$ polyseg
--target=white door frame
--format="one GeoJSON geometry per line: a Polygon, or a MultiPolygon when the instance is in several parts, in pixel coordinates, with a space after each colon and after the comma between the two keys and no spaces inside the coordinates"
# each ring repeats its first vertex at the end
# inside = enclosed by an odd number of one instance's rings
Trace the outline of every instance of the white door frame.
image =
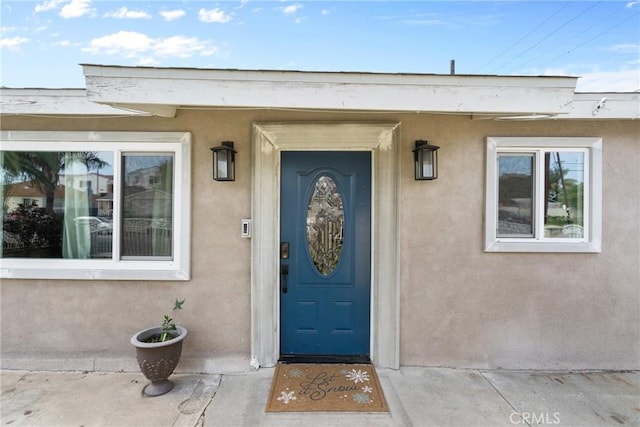
{"type": "Polygon", "coordinates": [[[251,276],[251,363],[254,368],[275,366],[279,357],[279,307],[280,175],[280,151],[296,150],[323,151],[355,150],[372,152],[372,264],[371,285],[372,289],[371,332],[371,359],[377,367],[399,369],[399,252],[399,159],[400,123],[379,122],[347,123],[342,122],[312,123],[291,122],[287,123],[254,123],[252,133],[252,209],[251,276]]]}

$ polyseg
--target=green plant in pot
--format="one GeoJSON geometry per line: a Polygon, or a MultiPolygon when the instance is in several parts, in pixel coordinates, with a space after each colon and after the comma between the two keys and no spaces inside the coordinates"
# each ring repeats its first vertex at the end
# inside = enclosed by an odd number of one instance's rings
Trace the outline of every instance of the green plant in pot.
{"type": "Polygon", "coordinates": [[[175,385],[167,378],[172,374],[179,362],[182,350],[182,343],[188,332],[184,327],[174,325],[175,311],[182,309],[183,301],[176,300],[171,316],[165,314],[161,326],[152,327],[138,332],[131,338],[130,342],[136,349],[136,355],[139,367],[147,379],[151,381],[142,391],[147,396],[158,396],[169,392],[175,385]]]}

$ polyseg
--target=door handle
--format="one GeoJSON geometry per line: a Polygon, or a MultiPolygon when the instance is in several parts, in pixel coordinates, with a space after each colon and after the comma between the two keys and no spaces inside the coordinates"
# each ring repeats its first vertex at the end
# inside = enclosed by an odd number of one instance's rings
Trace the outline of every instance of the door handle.
{"type": "Polygon", "coordinates": [[[282,264],[281,267],[281,289],[283,294],[284,294],[288,292],[288,287],[287,280],[289,272],[289,270],[288,265],[282,264]]]}

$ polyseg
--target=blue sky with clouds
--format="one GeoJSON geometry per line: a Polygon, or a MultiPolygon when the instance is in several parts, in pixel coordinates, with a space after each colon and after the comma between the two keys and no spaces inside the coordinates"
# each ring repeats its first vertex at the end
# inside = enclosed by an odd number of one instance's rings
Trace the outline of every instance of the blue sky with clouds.
{"type": "Polygon", "coordinates": [[[85,87],[80,63],[138,66],[218,68],[449,74],[451,58],[456,60],[456,74],[547,75],[579,75],[578,91],[640,91],[640,1],[343,1],[263,1],[259,0],[211,1],[3,0],[0,6],[1,85],[8,87],[85,87]]]}

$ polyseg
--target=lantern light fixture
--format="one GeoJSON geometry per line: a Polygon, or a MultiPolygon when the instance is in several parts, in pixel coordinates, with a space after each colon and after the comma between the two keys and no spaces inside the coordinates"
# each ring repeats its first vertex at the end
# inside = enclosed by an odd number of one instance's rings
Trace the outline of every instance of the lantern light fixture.
{"type": "Polygon", "coordinates": [[[441,147],[429,144],[427,140],[415,140],[415,149],[413,150],[415,167],[415,180],[433,180],[437,178],[438,175],[437,150],[441,147]]]}
{"type": "Polygon", "coordinates": [[[214,147],[211,148],[213,156],[213,179],[217,181],[235,181],[235,154],[238,152],[234,150],[234,145],[233,141],[223,141],[220,146],[214,147]]]}

